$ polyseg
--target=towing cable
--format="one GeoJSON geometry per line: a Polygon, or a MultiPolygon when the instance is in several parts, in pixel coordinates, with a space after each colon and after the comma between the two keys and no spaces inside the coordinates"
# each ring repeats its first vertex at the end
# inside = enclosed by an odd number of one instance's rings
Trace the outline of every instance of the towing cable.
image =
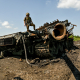
{"type": "Polygon", "coordinates": [[[28,64],[32,66],[37,66],[39,65],[32,64],[28,61],[26,48],[24,38],[23,34],[22,36],[23,44],[25,53],[25,57],[27,64],[28,64]]]}

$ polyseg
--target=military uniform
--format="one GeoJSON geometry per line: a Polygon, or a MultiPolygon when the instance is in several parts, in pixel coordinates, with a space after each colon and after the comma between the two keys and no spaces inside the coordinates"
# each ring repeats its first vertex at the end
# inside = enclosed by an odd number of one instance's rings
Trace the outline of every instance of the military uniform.
{"type": "MultiPolygon", "coordinates": [[[[35,31],[35,24],[32,23],[31,17],[27,17],[27,16],[24,18],[25,25],[27,28],[27,32],[29,30],[29,26],[33,26],[35,31]]],[[[28,13],[25,14],[28,15],[30,14],[28,13]]]]}

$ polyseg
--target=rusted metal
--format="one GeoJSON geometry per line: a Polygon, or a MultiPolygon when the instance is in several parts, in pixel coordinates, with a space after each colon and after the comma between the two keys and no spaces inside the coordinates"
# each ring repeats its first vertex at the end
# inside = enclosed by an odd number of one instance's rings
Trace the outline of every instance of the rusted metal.
{"type": "Polygon", "coordinates": [[[0,46],[12,45],[13,45],[13,37],[8,37],[10,38],[6,38],[0,39],[0,46]]]}
{"type": "Polygon", "coordinates": [[[77,27],[78,26],[74,24],[70,24],[72,25],[77,27]]]}
{"type": "Polygon", "coordinates": [[[46,27],[53,25],[58,22],[60,21],[58,20],[54,22],[49,24],[49,23],[44,24],[44,26],[42,26],[36,30],[41,30],[45,28],[46,27]],[[46,24],[47,24],[47,25],[46,26],[46,24]]]}

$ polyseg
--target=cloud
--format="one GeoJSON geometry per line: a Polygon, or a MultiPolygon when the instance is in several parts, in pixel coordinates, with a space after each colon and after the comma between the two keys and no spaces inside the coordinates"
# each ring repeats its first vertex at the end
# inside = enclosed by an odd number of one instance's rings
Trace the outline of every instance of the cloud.
{"type": "Polygon", "coordinates": [[[13,29],[15,30],[19,29],[17,28],[17,27],[13,29]]]}
{"type": "Polygon", "coordinates": [[[4,26],[6,28],[12,28],[9,24],[9,22],[7,21],[3,21],[5,22],[1,22],[2,26],[4,26]]]}
{"type": "Polygon", "coordinates": [[[46,5],[52,2],[50,1],[52,0],[47,0],[46,3],[46,5]]]}
{"type": "Polygon", "coordinates": [[[2,24],[2,26],[6,26],[9,25],[8,21],[4,21],[2,24]]]}
{"type": "MultiPolygon", "coordinates": [[[[19,28],[15,27],[17,28],[10,27],[14,25],[15,24],[9,24],[9,22],[7,21],[2,22],[0,19],[0,23],[3,27],[4,25],[4,28],[9,28],[7,29],[13,28],[11,29],[17,30],[19,28]]],[[[1,26],[0,28],[2,28],[1,26]]]]}
{"type": "Polygon", "coordinates": [[[80,10],[80,0],[59,0],[57,7],[58,8],[77,8],[75,9],[80,10]]]}
{"type": "Polygon", "coordinates": [[[5,26],[5,28],[13,28],[10,26],[5,26]]]}

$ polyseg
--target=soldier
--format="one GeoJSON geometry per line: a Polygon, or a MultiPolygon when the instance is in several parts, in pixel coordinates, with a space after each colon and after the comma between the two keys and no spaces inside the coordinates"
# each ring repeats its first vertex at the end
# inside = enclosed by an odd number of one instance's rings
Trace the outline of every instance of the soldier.
{"type": "Polygon", "coordinates": [[[24,19],[24,26],[28,27],[27,28],[27,31],[29,31],[29,26],[33,26],[35,31],[35,24],[33,24],[31,17],[28,16],[31,14],[27,13],[26,12],[26,17],[24,19]]]}

